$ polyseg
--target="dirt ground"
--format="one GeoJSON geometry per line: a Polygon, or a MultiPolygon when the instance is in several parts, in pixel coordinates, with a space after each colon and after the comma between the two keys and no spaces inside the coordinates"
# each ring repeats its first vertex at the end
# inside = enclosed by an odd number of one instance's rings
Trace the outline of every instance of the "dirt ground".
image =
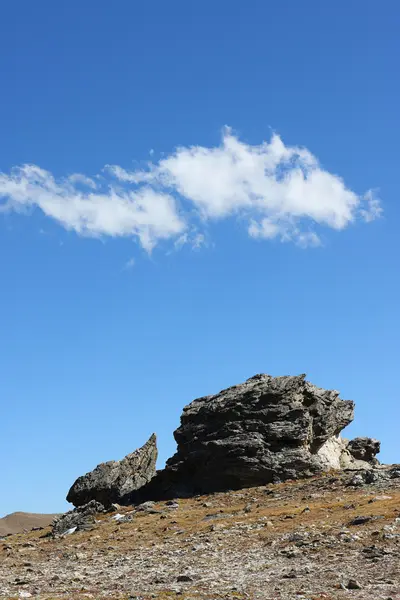
{"type": "Polygon", "coordinates": [[[312,479],[193,498],[147,505],[141,511],[131,507],[120,508],[117,512],[98,515],[92,531],[79,531],[56,538],[49,537],[50,528],[9,536],[0,540],[0,599],[22,598],[62,599],[108,598],[113,600],[166,599],[197,600],[204,599],[335,600],[356,598],[360,600],[400,600],[400,478],[358,487],[348,486],[349,475],[332,473],[312,479]]]}

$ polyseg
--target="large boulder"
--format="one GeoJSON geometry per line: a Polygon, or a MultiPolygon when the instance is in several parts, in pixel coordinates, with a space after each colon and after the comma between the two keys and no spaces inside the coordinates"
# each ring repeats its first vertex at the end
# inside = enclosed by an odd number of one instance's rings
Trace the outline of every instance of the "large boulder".
{"type": "Polygon", "coordinates": [[[107,507],[114,503],[123,503],[125,498],[149,482],[156,473],[157,447],[154,433],[143,446],[119,461],[110,461],[99,465],[92,471],[78,478],[68,492],[67,501],[72,503],[76,507],[85,505],[93,500],[107,507]]]}
{"type": "Polygon", "coordinates": [[[358,437],[348,442],[347,449],[353,458],[360,461],[365,461],[374,465],[378,464],[378,459],[377,461],[376,456],[380,451],[380,442],[375,439],[367,437],[358,437]]]}
{"type": "Polygon", "coordinates": [[[318,454],[322,447],[353,420],[354,405],[352,401],[340,399],[339,392],[319,388],[305,380],[305,375],[276,377],[260,373],[245,382],[222,391],[218,394],[197,399],[183,409],[180,427],[173,433],[178,446],[176,454],[167,461],[166,467],[143,491],[146,497],[178,496],[254,486],[276,481],[309,476],[325,468],[327,463],[318,454]]]}

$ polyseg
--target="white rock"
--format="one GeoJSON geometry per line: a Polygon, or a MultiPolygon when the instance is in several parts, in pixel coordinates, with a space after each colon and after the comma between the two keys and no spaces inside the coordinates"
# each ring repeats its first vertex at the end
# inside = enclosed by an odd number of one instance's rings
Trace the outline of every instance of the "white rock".
{"type": "Polygon", "coordinates": [[[118,513],[112,517],[111,516],[111,520],[118,521],[124,518],[124,515],[123,515],[119,513],[118,513]]]}
{"type": "Polygon", "coordinates": [[[77,530],[77,526],[73,527],[65,531],[62,535],[69,535],[73,534],[77,530]]]}

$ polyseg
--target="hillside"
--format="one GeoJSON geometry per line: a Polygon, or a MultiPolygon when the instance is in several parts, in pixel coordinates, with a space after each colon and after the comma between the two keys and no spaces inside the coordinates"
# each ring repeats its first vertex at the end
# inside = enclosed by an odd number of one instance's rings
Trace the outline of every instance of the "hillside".
{"type": "Polygon", "coordinates": [[[56,515],[52,514],[42,514],[22,512],[15,512],[0,519],[0,537],[5,535],[17,533],[34,528],[43,527],[47,527],[52,521],[56,515]]]}
{"type": "Polygon", "coordinates": [[[398,600],[400,596],[400,469],[391,469],[389,477],[367,485],[353,472],[336,472],[307,479],[170,501],[149,503],[136,507],[115,507],[113,512],[98,514],[90,529],[52,538],[49,530],[15,535],[0,542],[0,599],[39,597],[43,600],[63,598],[69,600],[106,597],[113,600],[183,599],[188,600],[234,599],[333,600],[356,598],[363,600],[398,600]]]}

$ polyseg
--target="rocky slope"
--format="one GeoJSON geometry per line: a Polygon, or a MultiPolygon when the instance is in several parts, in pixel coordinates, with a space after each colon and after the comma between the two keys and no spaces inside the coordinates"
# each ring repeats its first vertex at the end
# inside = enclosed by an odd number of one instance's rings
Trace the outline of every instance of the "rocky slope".
{"type": "Polygon", "coordinates": [[[0,541],[0,600],[36,597],[43,600],[105,598],[112,600],[234,599],[269,600],[343,600],[354,596],[362,600],[400,600],[400,466],[381,466],[376,458],[381,445],[372,438],[341,439],[340,432],[353,418],[354,402],[340,399],[339,392],[321,389],[306,381],[304,376],[274,378],[268,375],[258,375],[241,384],[192,402],[183,411],[180,427],[174,432],[178,450],[161,472],[154,472],[157,453],[155,436],[123,460],[104,463],[75,482],[67,496],[76,508],[56,518],[48,531],[15,535],[0,541]]]}
{"type": "Polygon", "coordinates": [[[374,470],[335,472],[306,479],[190,498],[128,507],[114,507],[114,511],[95,514],[91,525],[67,535],[48,536],[52,530],[16,535],[0,542],[0,599],[30,598],[45,600],[107,599],[112,600],[217,600],[350,600],[400,600],[400,467],[380,467],[374,470]]]}

